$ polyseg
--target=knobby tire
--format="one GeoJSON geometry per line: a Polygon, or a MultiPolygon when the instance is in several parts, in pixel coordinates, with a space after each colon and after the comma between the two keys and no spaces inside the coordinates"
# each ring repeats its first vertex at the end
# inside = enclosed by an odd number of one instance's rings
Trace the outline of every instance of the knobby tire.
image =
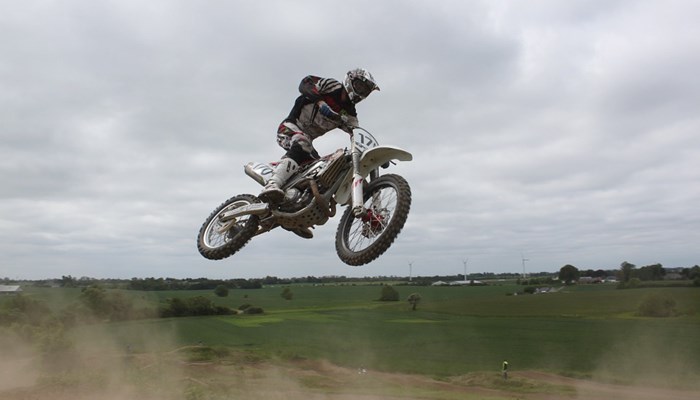
{"type": "Polygon", "coordinates": [[[260,202],[258,198],[252,195],[238,195],[227,200],[219,206],[209,215],[200,229],[197,241],[197,246],[200,253],[203,257],[212,260],[218,260],[226,258],[232,255],[245,246],[256,233],[258,228],[259,217],[255,215],[250,215],[238,218],[237,223],[230,228],[226,233],[219,234],[214,231],[220,223],[217,218],[221,213],[246,205],[260,202]],[[211,242],[215,239],[223,242],[213,246],[211,242]]]}
{"type": "Polygon", "coordinates": [[[340,221],[336,234],[336,250],[340,259],[348,265],[357,266],[367,264],[382,255],[392,244],[402,229],[407,219],[411,204],[411,193],[410,186],[404,178],[398,175],[388,174],[380,177],[369,183],[364,193],[365,207],[374,194],[388,189],[396,192],[395,207],[392,211],[388,224],[384,226],[380,234],[364,249],[355,249],[352,242],[356,240],[359,221],[353,214],[351,207],[347,207],[340,221]]]}

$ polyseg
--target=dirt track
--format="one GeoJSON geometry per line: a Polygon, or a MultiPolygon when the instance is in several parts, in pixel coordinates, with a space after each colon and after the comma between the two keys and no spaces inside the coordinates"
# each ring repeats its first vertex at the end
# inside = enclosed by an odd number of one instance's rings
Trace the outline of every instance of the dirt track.
{"type": "MultiPolygon", "coordinates": [[[[576,393],[575,399],[587,400],[590,399],[641,400],[650,400],[654,399],[665,400],[696,400],[700,399],[700,393],[687,391],[648,387],[620,385],[602,383],[591,381],[571,378],[534,371],[526,371],[516,374],[530,380],[552,384],[569,386],[574,388],[576,393]]],[[[539,399],[546,399],[549,397],[533,397],[539,399]]]]}
{"type": "MultiPolygon", "coordinates": [[[[608,399],[623,400],[700,400],[700,392],[609,384],[577,379],[536,371],[514,371],[505,383],[496,372],[474,374],[438,380],[428,376],[357,370],[337,366],[329,363],[309,360],[282,363],[256,362],[184,362],[171,359],[166,360],[144,357],[130,361],[126,372],[122,363],[116,370],[103,364],[91,366],[92,371],[80,371],[82,375],[90,375],[90,379],[81,380],[58,373],[54,378],[37,380],[33,384],[0,387],[0,400],[124,400],[138,398],[142,400],[203,399],[236,399],[241,398],[303,400],[456,399],[523,399],[542,400],[565,399],[588,400],[608,399]]],[[[119,366],[112,358],[107,365],[119,366]]]]}

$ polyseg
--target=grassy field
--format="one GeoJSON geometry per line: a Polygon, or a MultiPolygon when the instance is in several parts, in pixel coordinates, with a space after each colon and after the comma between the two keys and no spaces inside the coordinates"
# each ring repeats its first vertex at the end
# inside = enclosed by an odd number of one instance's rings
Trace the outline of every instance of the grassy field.
{"type": "MultiPolygon", "coordinates": [[[[147,351],[157,344],[173,347],[196,344],[237,348],[269,356],[324,359],[343,366],[444,376],[499,369],[502,359],[508,359],[513,368],[546,370],[580,376],[601,376],[619,380],[658,375],[658,360],[664,360],[665,370],[676,379],[685,379],[688,373],[700,371],[700,291],[696,288],[665,288],[620,290],[604,285],[570,287],[556,293],[537,295],[509,295],[523,288],[512,285],[476,287],[421,287],[395,286],[402,300],[398,302],[378,302],[381,286],[377,285],[292,286],[293,300],[284,300],[280,295],[283,287],[268,287],[257,290],[231,290],[228,297],[216,297],[212,291],[125,292],[144,303],[164,303],[167,298],[205,296],[219,304],[235,308],[245,303],[264,308],[265,315],[185,318],[136,321],[81,328],[76,334],[106,328],[120,346],[128,346],[136,351],[147,351]],[[673,297],[681,316],[661,319],[635,317],[639,304],[652,293],[663,293],[673,297]],[[417,311],[411,311],[406,299],[411,292],[420,292],[422,299],[417,311]],[[154,335],[165,335],[169,340],[152,340],[154,335]]],[[[56,307],[75,300],[79,292],[73,289],[35,289],[27,291],[28,295],[48,298],[56,307]]]]}
{"type": "MultiPolygon", "coordinates": [[[[145,400],[179,399],[183,400],[257,398],[313,399],[384,398],[431,399],[493,399],[574,397],[581,400],[605,398],[694,399],[699,393],[700,345],[700,289],[687,287],[619,290],[607,285],[576,286],[543,295],[513,295],[524,288],[513,284],[503,283],[482,287],[425,287],[397,286],[400,302],[379,302],[381,285],[291,286],[292,300],[282,299],[282,286],[251,290],[231,290],[228,297],[216,297],[212,291],[139,292],[119,291],[139,307],[165,305],[168,299],[203,296],[220,305],[236,308],[243,304],[264,308],[265,314],[139,320],[81,325],[65,330],[71,353],[56,359],[37,357],[36,348],[27,347],[23,340],[0,335],[0,399],[62,400],[141,398],[145,400]],[[671,297],[676,303],[677,316],[670,318],[645,318],[635,315],[642,301],[653,294],[671,297]],[[506,383],[498,374],[504,358],[511,364],[511,378],[506,383]],[[417,291],[423,300],[413,312],[405,298],[417,291]],[[365,375],[356,373],[360,367],[371,371],[365,375]]],[[[44,302],[57,314],[78,301],[81,289],[24,288],[24,295],[44,302]]],[[[62,346],[64,340],[59,330],[41,329],[41,345],[62,346]]]]}
{"type": "MultiPolygon", "coordinates": [[[[243,304],[263,307],[265,315],[155,319],[84,326],[71,331],[78,345],[140,354],[172,351],[183,346],[201,346],[215,353],[220,349],[230,349],[266,359],[297,360],[326,360],[343,367],[426,375],[444,378],[478,372],[497,372],[504,358],[508,360],[513,371],[535,370],[615,382],[641,382],[696,388],[700,361],[700,288],[663,288],[618,290],[608,285],[574,286],[555,293],[536,295],[511,295],[523,287],[505,284],[480,287],[423,287],[395,286],[402,300],[397,302],[379,302],[381,285],[291,286],[293,300],[281,298],[282,287],[268,287],[257,290],[231,290],[228,297],[217,297],[210,291],[123,292],[144,304],[164,303],[170,297],[206,296],[218,304],[236,308],[243,304]],[[675,300],[679,316],[671,318],[642,318],[635,315],[639,305],[648,295],[666,294],[675,300]],[[412,311],[405,299],[415,291],[423,297],[417,311],[412,311]]],[[[27,288],[26,295],[47,300],[57,309],[77,299],[79,289],[39,289],[27,288]]]]}

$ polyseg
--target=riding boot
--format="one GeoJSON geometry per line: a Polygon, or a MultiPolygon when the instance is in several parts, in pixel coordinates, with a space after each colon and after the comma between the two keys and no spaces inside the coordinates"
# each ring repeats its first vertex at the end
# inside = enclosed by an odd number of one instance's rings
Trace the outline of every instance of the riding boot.
{"type": "Polygon", "coordinates": [[[269,203],[280,203],[284,198],[285,193],[282,188],[288,179],[293,175],[299,165],[293,160],[289,158],[283,158],[275,167],[272,175],[258,197],[263,201],[269,203]]]}

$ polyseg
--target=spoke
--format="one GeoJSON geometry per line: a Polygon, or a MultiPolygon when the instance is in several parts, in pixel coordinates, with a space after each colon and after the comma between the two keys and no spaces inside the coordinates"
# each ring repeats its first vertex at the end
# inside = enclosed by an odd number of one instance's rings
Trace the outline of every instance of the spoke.
{"type": "Polygon", "coordinates": [[[368,221],[363,222],[362,218],[357,218],[352,221],[351,226],[348,232],[348,246],[351,251],[360,251],[365,249],[372,245],[382,234],[387,227],[392,217],[392,212],[397,203],[397,191],[392,187],[385,187],[376,192],[366,201],[364,206],[368,209],[371,214],[368,221]]]}
{"type": "Polygon", "coordinates": [[[219,234],[220,229],[226,224],[220,222],[218,219],[221,214],[249,204],[248,202],[240,201],[231,204],[220,211],[212,220],[205,234],[206,241],[206,245],[211,248],[215,248],[222,247],[231,240],[229,233],[232,229],[242,229],[250,216],[239,217],[234,224],[231,224],[229,229],[219,234]]]}

